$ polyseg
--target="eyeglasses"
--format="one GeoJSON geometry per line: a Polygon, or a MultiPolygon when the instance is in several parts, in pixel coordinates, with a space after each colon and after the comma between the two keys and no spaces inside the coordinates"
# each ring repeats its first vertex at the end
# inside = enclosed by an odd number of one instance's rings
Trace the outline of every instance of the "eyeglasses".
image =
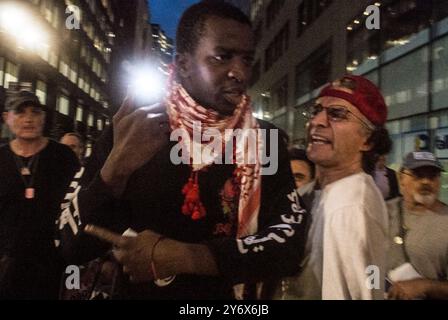
{"type": "Polygon", "coordinates": [[[348,120],[348,114],[350,114],[357,119],[367,128],[371,130],[375,130],[373,124],[369,123],[358,116],[343,106],[334,105],[326,107],[324,107],[320,104],[315,104],[308,107],[307,110],[302,115],[309,120],[311,120],[317,116],[321,112],[325,110],[327,116],[330,122],[340,122],[348,120]]]}
{"type": "Polygon", "coordinates": [[[431,180],[440,177],[441,173],[440,169],[434,168],[426,168],[423,170],[416,169],[412,171],[402,170],[400,171],[404,174],[413,177],[413,178],[418,180],[426,178],[431,179],[431,180]]]}

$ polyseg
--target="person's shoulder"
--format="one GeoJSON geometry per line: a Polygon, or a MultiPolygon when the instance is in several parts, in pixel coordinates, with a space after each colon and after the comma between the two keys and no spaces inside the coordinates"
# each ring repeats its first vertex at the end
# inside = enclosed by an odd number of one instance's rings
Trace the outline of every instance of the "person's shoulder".
{"type": "Polygon", "coordinates": [[[4,142],[0,143],[0,150],[3,151],[8,149],[9,147],[9,143],[7,142],[4,142]]]}
{"type": "Polygon", "coordinates": [[[439,215],[445,219],[448,219],[448,205],[445,203],[439,200],[439,209],[438,211],[439,215]]]}
{"type": "Polygon", "coordinates": [[[267,121],[256,118],[257,121],[259,125],[260,129],[267,130],[277,130],[278,132],[278,136],[279,140],[283,142],[286,145],[288,145],[289,141],[289,137],[287,133],[282,129],[278,127],[272,123],[267,121]]]}
{"type": "Polygon", "coordinates": [[[256,118],[257,121],[261,129],[280,129],[277,126],[272,123],[262,119],[256,118]]]}
{"type": "Polygon", "coordinates": [[[375,208],[381,205],[382,208],[385,208],[384,201],[371,176],[363,172],[348,176],[333,183],[327,188],[325,188],[326,198],[336,207],[341,208],[354,207],[352,208],[363,207],[369,207],[374,206],[375,208]]]}
{"type": "Polygon", "coordinates": [[[54,157],[61,160],[61,163],[65,163],[63,164],[69,163],[73,164],[75,167],[79,167],[79,161],[75,154],[69,147],[54,140],[50,139],[47,148],[47,152],[54,157]]]}
{"type": "Polygon", "coordinates": [[[8,143],[4,143],[0,145],[0,156],[5,157],[8,153],[10,149],[9,150],[9,145],[8,143]]]}
{"type": "Polygon", "coordinates": [[[73,151],[67,146],[56,141],[52,139],[49,139],[47,148],[53,152],[58,152],[64,154],[68,154],[69,152],[73,153],[73,151]]]}

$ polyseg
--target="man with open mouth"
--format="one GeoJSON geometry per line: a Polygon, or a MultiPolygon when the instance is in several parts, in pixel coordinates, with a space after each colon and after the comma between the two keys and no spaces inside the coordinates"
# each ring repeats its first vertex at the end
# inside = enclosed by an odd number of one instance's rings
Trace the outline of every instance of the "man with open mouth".
{"type": "Polygon", "coordinates": [[[388,133],[384,126],[387,116],[387,107],[381,94],[375,85],[363,77],[350,75],[326,86],[308,110],[308,139],[307,156],[316,166],[316,182],[304,186],[300,191],[311,210],[312,222],[309,230],[304,269],[296,282],[290,282],[292,294],[291,298],[306,299],[381,299],[383,295],[388,220],[384,201],[372,178],[369,174],[373,169],[376,156],[390,151],[385,149],[390,148],[388,133]]]}

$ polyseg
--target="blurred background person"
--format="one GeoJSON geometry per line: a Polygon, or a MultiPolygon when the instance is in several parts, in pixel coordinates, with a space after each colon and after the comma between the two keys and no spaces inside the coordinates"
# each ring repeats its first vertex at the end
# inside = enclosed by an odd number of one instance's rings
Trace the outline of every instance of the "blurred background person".
{"type": "Polygon", "coordinates": [[[45,117],[44,107],[33,93],[25,91],[10,92],[6,100],[3,118],[14,137],[9,143],[0,147],[0,299],[56,299],[58,295],[60,275],[63,265],[54,245],[54,224],[60,205],[71,179],[79,167],[79,162],[70,149],[43,136],[45,117]]]}
{"type": "Polygon", "coordinates": [[[296,187],[299,188],[309,183],[314,180],[315,176],[315,167],[314,163],[309,160],[306,155],[306,151],[302,149],[294,148],[289,149],[290,162],[292,171],[295,181],[296,187]]]}
{"type": "Polygon", "coordinates": [[[444,167],[431,152],[411,152],[405,158],[399,174],[399,181],[403,196],[399,198],[388,201],[387,205],[390,219],[390,246],[388,256],[388,265],[389,275],[392,285],[388,292],[389,299],[448,299],[448,206],[438,199],[441,183],[441,173],[444,167]]]}
{"type": "Polygon", "coordinates": [[[82,138],[78,133],[74,132],[71,132],[64,134],[61,138],[59,142],[68,146],[76,155],[81,162],[83,160],[84,152],[84,143],[82,138]]]}
{"type": "Polygon", "coordinates": [[[379,156],[377,161],[375,165],[375,170],[373,173],[373,177],[377,186],[381,192],[385,201],[396,197],[400,195],[397,177],[395,171],[387,167],[386,166],[386,162],[387,158],[386,154],[384,154],[379,156]]]}

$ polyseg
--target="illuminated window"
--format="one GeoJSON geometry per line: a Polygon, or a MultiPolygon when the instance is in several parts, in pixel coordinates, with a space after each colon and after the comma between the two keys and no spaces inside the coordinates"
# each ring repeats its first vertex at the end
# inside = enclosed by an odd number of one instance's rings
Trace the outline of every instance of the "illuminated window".
{"type": "Polygon", "coordinates": [[[62,114],[67,115],[69,115],[69,101],[67,97],[63,95],[60,95],[57,100],[57,111],[62,114]]]}
{"type": "Polygon", "coordinates": [[[104,130],[103,129],[103,121],[102,119],[98,119],[97,122],[97,129],[100,131],[104,130]]]}
{"type": "Polygon", "coordinates": [[[88,125],[89,127],[93,127],[94,125],[94,118],[93,113],[89,113],[88,118],[88,125]]]}
{"type": "Polygon", "coordinates": [[[70,80],[74,83],[76,84],[78,75],[77,71],[78,65],[75,63],[73,63],[70,69],[70,80]]]}
{"type": "Polygon", "coordinates": [[[47,62],[49,62],[50,55],[49,54],[49,47],[45,45],[42,45],[38,47],[38,52],[37,52],[40,57],[47,62]]]}
{"type": "Polygon", "coordinates": [[[78,106],[76,110],[76,121],[82,122],[83,118],[83,108],[80,106],[78,106]]]}
{"type": "Polygon", "coordinates": [[[58,56],[56,52],[52,51],[51,50],[50,57],[50,65],[51,65],[55,68],[57,68],[58,62],[58,56]]]}
{"type": "Polygon", "coordinates": [[[38,80],[36,83],[36,95],[39,99],[42,104],[46,104],[47,88],[47,86],[45,82],[38,80]]]}
{"type": "Polygon", "coordinates": [[[4,58],[2,57],[0,57],[0,86],[3,86],[4,84],[4,58]]]}
{"type": "Polygon", "coordinates": [[[54,6],[53,9],[53,18],[51,23],[54,28],[58,30],[60,18],[59,12],[59,8],[56,6],[54,6]]]}
{"type": "Polygon", "coordinates": [[[6,70],[5,75],[4,86],[5,88],[9,88],[9,82],[17,82],[18,80],[18,67],[17,65],[10,62],[7,62],[6,65],[6,70]]]}
{"type": "Polygon", "coordinates": [[[60,73],[61,73],[66,77],[70,76],[69,75],[69,67],[67,63],[65,61],[61,60],[59,64],[59,69],[60,73]]]}

